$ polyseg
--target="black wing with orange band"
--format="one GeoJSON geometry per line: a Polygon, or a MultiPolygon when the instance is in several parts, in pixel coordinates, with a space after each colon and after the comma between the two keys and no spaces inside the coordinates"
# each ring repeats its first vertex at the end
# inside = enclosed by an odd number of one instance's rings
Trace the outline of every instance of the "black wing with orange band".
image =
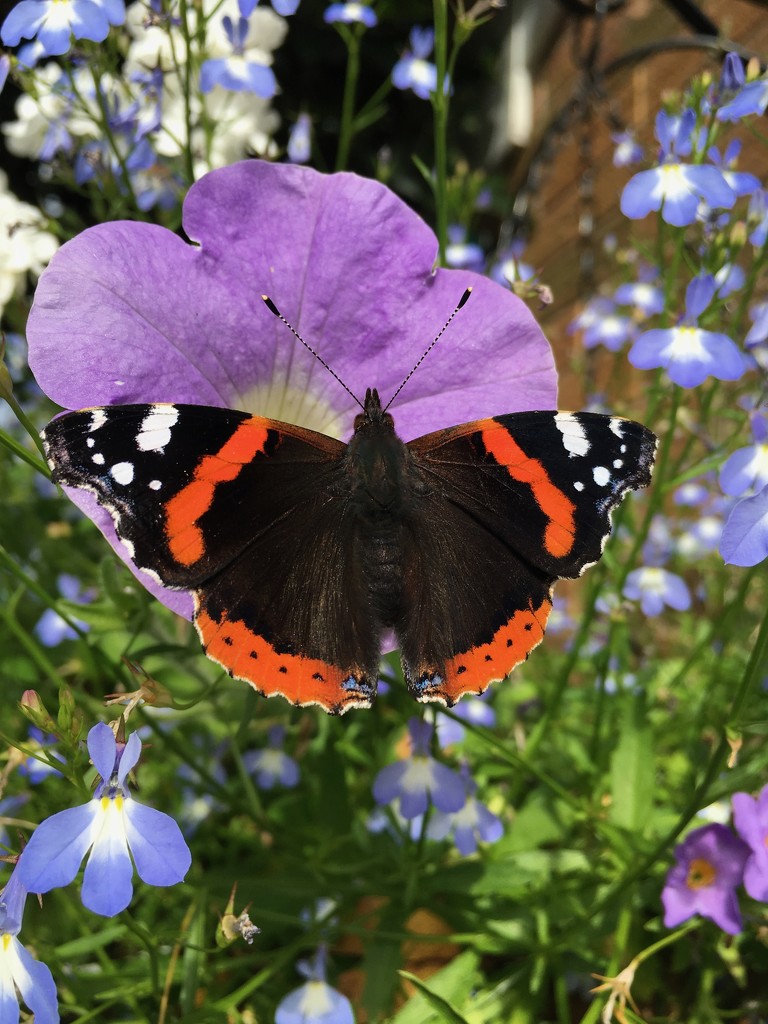
{"type": "Polygon", "coordinates": [[[43,437],[56,482],[92,491],[111,516],[136,565],[154,575],[166,587],[194,593],[196,626],[207,655],[266,695],[281,694],[298,704],[318,704],[331,712],[370,704],[375,692],[379,658],[379,636],[364,609],[361,578],[350,555],[352,526],[339,491],[345,444],[304,428],[230,410],[190,405],[157,404],[104,407],[65,414],[46,427],[43,437]]]}
{"type": "Polygon", "coordinates": [[[552,412],[514,414],[471,423],[426,435],[407,444],[418,465],[432,485],[409,529],[410,539],[405,563],[413,602],[400,633],[406,679],[415,698],[453,703],[464,693],[481,693],[492,682],[503,678],[541,642],[551,606],[551,589],[557,578],[578,576],[599,558],[610,529],[610,515],[627,491],[649,484],[657,440],[650,430],[632,421],[597,414],[552,412]]]}

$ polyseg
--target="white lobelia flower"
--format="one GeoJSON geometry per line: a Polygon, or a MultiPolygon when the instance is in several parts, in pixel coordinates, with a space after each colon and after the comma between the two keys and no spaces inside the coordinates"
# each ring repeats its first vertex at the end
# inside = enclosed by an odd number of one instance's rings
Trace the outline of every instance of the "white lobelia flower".
{"type": "Polygon", "coordinates": [[[39,275],[58,247],[58,242],[54,235],[44,229],[44,217],[38,209],[19,200],[9,189],[6,175],[0,170],[0,312],[24,282],[28,273],[39,275]]]}

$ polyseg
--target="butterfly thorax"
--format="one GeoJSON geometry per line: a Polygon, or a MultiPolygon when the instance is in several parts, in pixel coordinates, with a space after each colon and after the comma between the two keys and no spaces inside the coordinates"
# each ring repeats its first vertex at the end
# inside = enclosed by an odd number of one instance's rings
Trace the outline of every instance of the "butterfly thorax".
{"type": "Polygon", "coordinates": [[[357,522],[356,539],[357,559],[372,606],[378,620],[385,625],[392,625],[400,615],[402,596],[403,562],[403,534],[408,516],[423,485],[412,455],[395,431],[393,418],[382,409],[378,394],[374,389],[366,393],[365,410],[355,421],[355,431],[347,450],[346,459],[351,511],[357,522]]]}

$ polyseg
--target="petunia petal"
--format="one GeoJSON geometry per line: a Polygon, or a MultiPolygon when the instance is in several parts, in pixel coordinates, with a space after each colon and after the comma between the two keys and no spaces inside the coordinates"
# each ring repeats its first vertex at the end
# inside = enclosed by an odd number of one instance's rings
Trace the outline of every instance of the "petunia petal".
{"type": "MultiPolygon", "coordinates": [[[[43,390],[63,407],[76,408],[111,403],[172,401],[235,407],[300,423],[342,437],[349,437],[357,407],[315,358],[304,350],[258,298],[264,292],[359,397],[376,385],[385,401],[392,396],[471,284],[475,292],[393,407],[399,434],[407,439],[451,423],[517,410],[555,407],[556,377],[550,348],[526,306],[506,288],[470,271],[433,270],[438,245],[430,228],[384,185],[349,174],[326,176],[305,167],[247,161],[212,172],[193,186],[185,202],[183,224],[192,246],[161,226],[118,221],[89,229],[61,248],[40,280],[28,322],[31,365],[43,390]]],[[[76,499],[125,559],[107,516],[95,513],[93,496],[86,493],[76,499]]],[[[156,586],[148,587],[174,609],[192,612],[189,595],[167,592],[156,586]]]]}
{"type": "Polygon", "coordinates": [[[91,800],[86,804],[61,811],[44,820],[36,829],[24,850],[18,868],[21,882],[30,892],[44,893],[53,888],[69,884],[75,877],[85,854],[92,844],[98,827],[99,800],[91,800]]]}
{"type": "Polygon", "coordinates": [[[129,846],[139,875],[146,884],[161,886],[173,885],[183,880],[191,864],[191,855],[177,823],[169,816],[155,809],[136,802],[129,798],[124,802],[124,823],[129,846]]]}

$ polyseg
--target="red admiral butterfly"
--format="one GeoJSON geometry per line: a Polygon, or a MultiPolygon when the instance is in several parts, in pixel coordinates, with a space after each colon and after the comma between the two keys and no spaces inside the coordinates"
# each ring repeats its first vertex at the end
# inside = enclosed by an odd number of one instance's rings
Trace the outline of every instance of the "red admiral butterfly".
{"type": "Polygon", "coordinates": [[[578,576],[599,558],[610,530],[610,515],[627,491],[649,484],[656,443],[654,434],[639,423],[606,415],[547,411],[505,415],[443,429],[404,444],[376,390],[369,389],[349,444],[298,426],[222,408],[175,404],[109,406],[62,414],[42,433],[56,482],[92,491],[110,514],[134,562],[169,588],[193,592],[196,626],[207,656],[267,696],[279,694],[297,705],[317,704],[332,714],[370,705],[376,693],[382,634],[392,628],[399,642],[406,684],[416,700],[454,704],[463,694],[483,692],[491,682],[501,680],[540,643],[551,607],[551,589],[558,578],[578,576]]]}

